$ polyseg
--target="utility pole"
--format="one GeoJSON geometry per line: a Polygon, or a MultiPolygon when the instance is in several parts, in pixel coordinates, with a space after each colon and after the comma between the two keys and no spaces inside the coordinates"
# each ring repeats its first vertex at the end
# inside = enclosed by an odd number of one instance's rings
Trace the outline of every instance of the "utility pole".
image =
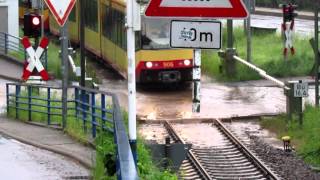
{"type": "Polygon", "coordinates": [[[315,101],[316,107],[319,107],[319,43],[319,25],[318,23],[319,19],[318,14],[319,16],[319,10],[318,6],[315,6],[315,39],[315,46],[314,44],[315,50],[314,49],[315,57],[315,101]]]}
{"type": "Polygon", "coordinates": [[[80,0],[79,3],[80,1],[80,55],[81,67],[81,71],[80,86],[85,87],[85,77],[86,75],[85,70],[86,72],[85,65],[85,32],[84,28],[85,24],[84,9],[84,0],[80,0]]]}
{"type": "Polygon", "coordinates": [[[67,125],[66,120],[67,122],[67,100],[68,94],[67,96],[68,82],[68,68],[69,70],[68,63],[68,30],[67,26],[68,22],[66,22],[62,28],[59,30],[61,30],[60,35],[61,33],[61,55],[62,73],[62,78],[63,76],[62,83],[62,121],[63,129],[65,129],[67,125]]]}
{"type": "Polygon", "coordinates": [[[127,45],[128,67],[128,107],[129,113],[128,111],[129,120],[128,118],[129,124],[129,141],[135,162],[136,162],[137,158],[137,147],[136,136],[137,138],[136,131],[136,87],[135,66],[135,43],[134,20],[134,15],[136,14],[134,11],[134,6],[135,0],[127,0],[127,7],[126,11],[127,15],[126,19],[127,37],[127,45]]]}
{"type": "Polygon", "coordinates": [[[227,40],[227,48],[233,48],[233,20],[228,19],[227,22],[227,37],[228,35],[227,40]]]}
{"type": "Polygon", "coordinates": [[[247,28],[246,26],[247,32],[247,61],[250,62],[251,62],[252,56],[252,41],[251,24],[251,15],[252,9],[253,3],[252,5],[252,0],[247,0],[248,6],[247,5],[248,9],[248,17],[246,22],[247,28]]]}
{"type": "Polygon", "coordinates": [[[44,37],[44,2],[41,0],[40,1],[41,5],[40,3],[41,9],[41,37],[44,37]]]}

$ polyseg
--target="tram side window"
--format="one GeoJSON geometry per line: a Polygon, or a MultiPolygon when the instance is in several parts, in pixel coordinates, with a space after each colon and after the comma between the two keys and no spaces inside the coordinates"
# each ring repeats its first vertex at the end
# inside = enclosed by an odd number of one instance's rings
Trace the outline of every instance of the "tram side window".
{"type": "Polygon", "coordinates": [[[84,3],[85,8],[86,12],[85,19],[85,26],[97,32],[98,32],[98,5],[97,0],[85,0],[84,3]]]}

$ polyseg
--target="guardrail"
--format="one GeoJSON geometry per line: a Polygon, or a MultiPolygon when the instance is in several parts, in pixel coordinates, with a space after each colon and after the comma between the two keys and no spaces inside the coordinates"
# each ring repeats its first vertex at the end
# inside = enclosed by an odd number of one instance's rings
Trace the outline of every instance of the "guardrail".
{"type": "MultiPolygon", "coordinates": [[[[1,32],[0,33],[0,54],[17,60],[23,62],[28,58],[28,56],[24,48],[20,42],[21,42],[21,38],[19,37],[13,36],[9,34],[1,32]]],[[[46,70],[47,68],[47,50],[45,50],[45,51],[41,57],[40,60],[45,67],[46,70]]]]}
{"type": "MultiPolygon", "coordinates": [[[[74,86],[68,88],[68,101],[67,126],[72,122],[77,123],[77,125],[81,124],[82,129],[86,134],[88,129],[90,129],[92,137],[96,137],[97,132],[108,131],[114,134],[114,141],[116,145],[117,161],[117,173],[118,179],[130,180],[139,179],[136,168],[123,120],[123,118],[119,104],[118,99],[115,94],[87,88],[74,86]]],[[[35,122],[62,127],[62,88],[58,87],[42,85],[37,85],[14,83],[6,83],[6,92],[7,114],[15,116],[17,119],[21,119],[20,114],[27,113],[27,117],[26,121],[38,120],[35,122]]]]}

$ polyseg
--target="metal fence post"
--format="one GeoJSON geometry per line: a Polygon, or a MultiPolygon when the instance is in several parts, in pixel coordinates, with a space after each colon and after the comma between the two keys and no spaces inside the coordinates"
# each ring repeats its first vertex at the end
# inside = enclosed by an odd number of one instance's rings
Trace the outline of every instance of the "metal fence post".
{"type": "Polygon", "coordinates": [[[5,37],[5,45],[4,43],[5,46],[4,51],[7,56],[8,50],[8,34],[6,33],[4,33],[5,37]]]}
{"type": "Polygon", "coordinates": [[[16,100],[16,107],[15,105],[16,113],[16,119],[20,118],[19,117],[19,113],[18,109],[19,107],[19,103],[20,89],[21,88],[20,85],[16,85],[16,90],[15,94],[16,100]]]}
{"type": "Polygon", "coordinates": [[[103,131],[105,129],[106,119],[106,108],[105,95],[103,94],[101,94],[101,109],[102,123],[102,127],[103,131]]]}
{"type": "Polygon", "coordinates": [[[31,114],[32,116],[31,111],[32,105],[31,107],[31,102],[32,96],[31,98],[32,94],[32,87],[30,86],[28,86],[28,121],[31,121],[31,114]]]}
{"type": "Polygon", "coordinates": [[[10,85],[6,84],[6,97],[7,111],[7,115],[9,115],[9,86],[10,85]]]}
{"type": "Polygon", "coordinates": [[[50,108],[51,104],[51,89],[49,88],[47,88],[47,124],[50,125],[51,123],[50,115],[51,113],[51,106],[50,108]]]}
{"type": "Polygon", "coordinates": [[[85,90],[82,90],[81,93],[81,101],[82,105],[81,103],[82,108],[80,109],[82,109],[82,113],[83,127],[85,132],[87,132],[86,121],[87,114],[86,113],[86,108],[87,110],[86,106],[85,102],[86,104],[86,94],[85,90]]]}
{"type": "Polygon", "coordinates": [[[95,98],[95,93],[92,92],[91,95],[91,106],[92,120],[91,118],[92,122],[91,121],[92,125],[92,135],[94,139],[96,136],[96,119],[95,115],[96,117],[95,111],[96,113],[95,105],[96,107],[95,98]]]}
{"type": "Polygon", "coordinates": [[[79,112],[78,109],[78,105],[79,95],[79,91],[77,87],[75,87],[75,111],[76,115],[75,113],[76,117],[77,119],[78,117],[79,112]]]}

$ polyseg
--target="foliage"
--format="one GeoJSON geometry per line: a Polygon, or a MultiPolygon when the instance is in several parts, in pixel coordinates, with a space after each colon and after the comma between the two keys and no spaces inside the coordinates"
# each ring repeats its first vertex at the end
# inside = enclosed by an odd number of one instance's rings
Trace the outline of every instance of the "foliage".
{"type": "MultiPolygon", "coordinates": [[[[269,74],[277,77],[298,76],[309,75],[314,62],[314,55],[308,40],[298,36],[294,40],[296,50],[296,54],[293,56],[290,55],[288,61],[284,61],[282,51],[283,53],[283,42],[281,36],[277,34],[267,33],[254,33],[252,40],[252,63],[263,69],[269,74]]],[[[241,64],[237,63],[237,74],[231,78],[226,76],[220,72],[220,67],[223,63],[216,52],[208,49],[207,51],[203,51],[203,71],[207,74],[214,77],[219,80],[226,81],[235,81],[252,80],[261,79],[258,73],[241,64]]],[[[246,38],[242,29],[238,28],[234,30],[235,46],[240,57],[246,57],[246,38]]],[[[226,44],[226,32],[224,32],[223,40],[223,44],[226,44]]]]}
{"type": "Polygon", "coordinates": [[[319,135],[320,127],[320,109],[312,107],[308,105],[304,111],[304,115],[303,126],[301,127],[298,122],[297,117],[296,117],[291,121],[287,120],[286,116],[284,115],[271,119],[264,119],[261,123],[263,127],[268,129],[277,134],[280,139],[283,136],[287,135],[291,136],[292,141],[299,155],[303,157],[305,161],[313,165],[320,166],[320,133],[319,135]]]}
{"type": "MultiPolygon", "coordinates": [[[[116,160],[114,139],[113,134],[108,132],[104,132],[97,130],[98,134],[95,140],[96,150],[96,156],[95,167],[92,171],[93,179],[106,180],[111,180],[116,179],[115,168],[115,160],[116,160]]],[[[162,171],[158,169],[152,161],[150,152],[145,145],[143,139],[139,139],[138,142],[138,170],[140,178],[150,180],[148,179],[161,180],[177,180],[177,176],[168,171],[162,171]]],[[[83,130],[83,126],[82,121],[72,116],[68,116],[67,121],[67,125],[66,132],[81,143],[88,143],[89,135],[83,130]]],[[[38,97],[38,99],[32,99],[31,102],[33,104],[31,107],[32,110],[47,112],[47,107],[41,107],[42,106],[46,106],[46,101],[40,100],[47,98],[45,93],[35,89],[32,89],[32,97],[38,97]],[[39,106],[36,106],[35,104],[41,105],[39,106]]],[[[23,96],[27,97],[27,91],[22,89],[19,100],[20,102],[18,107],[23,109],[18,111],[18,120],[28,121],[29,114],[27,110],[28,108],[27,102],[28,100],[27,98],[23,99],[23,96]]],[[[39,122],[45,124],[47,123],[47,119],[48,117],[46,113],[32,112],[31,117],[33,122],[39,122]]],[[[50,97],[52,101],[51,106],[56,107],[61,107],[61,102],[56,102],[60,96],[55,94],[50,97]]],[[[9,109],[8,116],[13,118],[16,116],[16,112],[15,108],[11,107],[9,109]]],[[[62,120],[60,116],[55,116],[52,120],[54,119],[53,123],[61,126],[62,120]]],[[[128,114],[123,110],[124,120],[127,125],[128,114]]],[[[53,108],[51,112],[60,113],[61,115],[61,109],[53,110],[53,108]]],[[[74,110],[68,110],[70,115],[75,113],[74,110]]],[[[69,105],[70,109],[74,109],[74,105],[69,105]]],[[[88,123],[86,128],[90,129],[90,123],[88,123]]],[[[102,112],[96,111],[97,116],[102,112]]]]}

